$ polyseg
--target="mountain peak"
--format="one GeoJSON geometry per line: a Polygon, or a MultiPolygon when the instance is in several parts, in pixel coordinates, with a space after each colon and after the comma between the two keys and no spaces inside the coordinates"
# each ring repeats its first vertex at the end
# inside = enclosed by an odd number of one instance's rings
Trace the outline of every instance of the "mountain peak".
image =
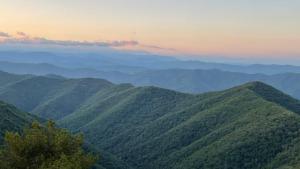
{"type": "Polygon", "coordinates": [[[287,109],[295,112],[299,114],[300,114],[300,101],[290,96],[271,86],[262,82],[258,81],[253,81],[255,82],[250,82],[243,85],[237,88],[244,88],[252,91],[257,95],[263,98],[268,101],[275,103],[287,109]]]}
{"type": "Polygon", "coordinates": [[[253,82],[249,82],[243,85],[242,86],[252,90],[254,90],[262,88],[266,88],[274,90],[274,89],[276,90],[278,90],[273,87],[260,81],[251,81],[253,82]]]}
{"type": "Polygon", "coordinates": [[[257,94],[265,98],[284,97],[291,97],[277,89],[272,86],[259,81],[253,81],[255,82],[250,82],[244,85],[243,86],[251,90],[257,94]]]}

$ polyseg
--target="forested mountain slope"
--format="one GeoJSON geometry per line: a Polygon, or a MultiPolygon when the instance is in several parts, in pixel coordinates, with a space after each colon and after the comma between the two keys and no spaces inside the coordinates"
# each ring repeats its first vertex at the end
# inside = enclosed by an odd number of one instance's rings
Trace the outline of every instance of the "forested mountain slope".
{"type": "Polygon", "coordinates": [[[299,101],[283,93],[272,87],[260,82],[253,82],[224,91],[208,93],[197,95],[192,95],[154,87],[135,87],[128,84],[116,85],[104,80],[94,79],[70,79],[47,77],[33,77],[2,87],[0,93],[0,98],[14,104],[23,109],[46,118],[52,118],[58,121],[61,126],[66,127],[74,131],[82,131],[88,140],[94,147],[108,152],[124,161],[134,168],[171,168],[186,169],[195,168],[247,168],[251,169],[288,167],[297,168],[299,164],[300,105],[299,101]]]}
{"type": "MultiPolygon", "coordinates": [[[[22,132],[23,128],[29,126],[32,122],[36,120],[39,121],[44,121],[44,120],[37,117],[21,111],[12,105],[0,101],[0,147],[2,143],[3,145],[3,140],[4,136],[7,131],[14,132],[22,132]]],[[[125,163],[114,156],[112,154],[104,152],[103,150],[96,151],[92,149],[88,148],[91,150],[89,151],[95,151],[95,153],[99,153],[100,151],[100,156],[99,163],[95,166],[96,168],[94,169],[128,169],[132,168],[130,167],[125,163]]]]}
{"type": "Polygon", "coordinates": [[[10,105],[1,101],[0,102],[0,143],[2,143],[4,134],[8,131],[21,131],[23,127],[24,127],[29,124],[34,120],[37,119],[37,118],[29,114],[22,112],[12,105],[10,105]]]}
{"type": "Polygon", "coordinates": [[[118,104],[113,109],[103,110],[100,106],[88,111],[75,113],[60,121],[61,124],[73,129],[83,131],[92,143],[122,158],[137,168],[222,168],[226,165],[230,168],[274,168],[280,165],[292,165],[292,161],[297,161],[298,155],[295,143],[299,138],[300,121],[299,110],[299,102],[269,86],[256,82],[221,92],[193,96],[156,88],[131,89],[131,91],[125,94],[126,98],[120,99],[125,101],[118,104]],[[85,121],[78,124],[81,119],[85,121]]]}

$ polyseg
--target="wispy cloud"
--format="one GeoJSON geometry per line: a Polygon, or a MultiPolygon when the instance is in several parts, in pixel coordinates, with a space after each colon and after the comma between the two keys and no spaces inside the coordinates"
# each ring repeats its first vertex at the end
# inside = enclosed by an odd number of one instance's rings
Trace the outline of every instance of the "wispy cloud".
{"type": "Polygon", "coordinates": [[[141,44],[142,47],[153,49],[160,50],[175,51],[177,50],[174,48],[166,48],[158,46],[153,45],[149,45],[141,44]]]}
{"type": "Polygon", "coordinates": [[[18,32],[16,33],[18,36],[25,37],[30,37],[30,36],[23,32],[18,32]]]}
{"type": "Polygon", "coordinates": [[[122,48],[131,48],[144,49],[152,51],[176,51],[175,49],[171,48],[165,48],[153,45],[151,45],[143,44],[137,41],[131,40],[127,41],[127,40],[103,41],[84,41],[62,40],[57,40],[49,39],[45,37],[34,37],[27,34],[23,32],[17,32],[13,35],[11,35],[5,32],[0,32],[0,45],[3,44],[8,44],[12,45],[16,44],[29,45],[50,45],[68,47],[101,47],[122,48]]]}
{"type": "Polygon", "coordinates": [[[50,45],[69,46],[83,46],[90,47],[88,46],[109,47],[118,47],[135,46],[139,45],[139,41],[128,41],[120,40],[107,42],[95,41],[81,41],[61,40],[54,40],[43,37],[32,37],[23,32],[18,32],[17,31],[16,36],[11,36],[7,33],[3,32],[0,32],[0,37],[5,37],[5,39],[0,42],[0,43],[5,44],[23,44],[50,45]]]}
{"type": "Polygon", "coordinates": [[[80,41],[61,40],[52,40],[45,38],[37,37],[33,37],[35,38],[11,38],[4,41],[4,43],[8,43],[23,44],[37,44],[50,45],[69,46],[89,46],[108,47],[117,47],[130,46],[134,46],[140,44],[136,41],[121,41],[103,42],[98,42],[80,41]]]}
{"type": "Polygon", "coordinates": [[[0,37],[8,38],[11,37],[8,33],[2,32],[0,32],[0,37]]]}

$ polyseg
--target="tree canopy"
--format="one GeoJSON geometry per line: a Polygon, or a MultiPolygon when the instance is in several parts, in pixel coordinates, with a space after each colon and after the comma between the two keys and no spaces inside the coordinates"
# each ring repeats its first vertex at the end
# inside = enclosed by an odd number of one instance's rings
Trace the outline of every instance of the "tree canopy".
{"type": "Polygon", "coordinates": [[[54,122],[50,121],[46,126],[43,126],[37,122],[32,123],[32,124],[29,128],[25,128],[22,134],[19,133],[7,132],[5,136],[5,143],[0,152],[0,163],[1,169],[87,169],[91,168],[96,161],[96,157],[91,154],[85,153],[82,147],[83,143],[83,138],[81,134],[74,135],[64,129],[61,129],[55,126],[54,122]]]}

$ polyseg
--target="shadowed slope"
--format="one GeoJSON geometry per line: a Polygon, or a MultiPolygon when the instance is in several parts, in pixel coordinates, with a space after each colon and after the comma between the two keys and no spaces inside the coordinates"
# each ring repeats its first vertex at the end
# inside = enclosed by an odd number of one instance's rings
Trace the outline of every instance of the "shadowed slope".
{"type": "Polygon", "coordinates": [[[0,102],[0,142],[4,141],[3,140],[3,137],[6,131],[14,131],[18,132],[22,130],[24,126],[29,124],[34,120],[38,118],[23,112],[19,110],[15,107],[11,105],[5,103],[1,101],[0,102]]]}

